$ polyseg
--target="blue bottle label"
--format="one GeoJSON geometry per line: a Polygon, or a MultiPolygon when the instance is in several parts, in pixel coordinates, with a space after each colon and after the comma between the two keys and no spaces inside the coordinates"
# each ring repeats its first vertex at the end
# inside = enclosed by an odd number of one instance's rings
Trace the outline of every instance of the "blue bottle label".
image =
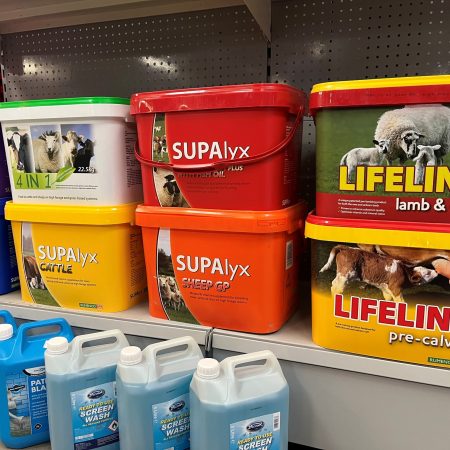
{"type": "Polygon", "coordinates": [[[238,422],[230,424],[230,450],[280,450],[280,430],[281,422],[280,411],[272,414],[256,417],[238,422]]]}
{"type": "Polygon", "coordinates": [[[71,392],[72,418],[74,445],[74,450],[87,450],[100,448],[106,445],[110,445],[119,441],[119,432],[118,415],[116,395],[116,382],[109,382],[83,390],[71,392]]]}
{"type": "Polygon", "coordinates": [[[190,448],[190,413],[189,394],[187,393],[166,402],[152,405],[153,415],[153,424],[154,450],[185,450],[190,448]]]}
{"type": "Polygon", "coordinates": [[[45,367],[36,367],[26,369],[21,372],[12,373],[8,373],[6,377],[6,387],[7,391],[10,432],[11,436],[16,437],[22,437],[47,432],[49,431],[48,420],[46,379],[45,367]]]}

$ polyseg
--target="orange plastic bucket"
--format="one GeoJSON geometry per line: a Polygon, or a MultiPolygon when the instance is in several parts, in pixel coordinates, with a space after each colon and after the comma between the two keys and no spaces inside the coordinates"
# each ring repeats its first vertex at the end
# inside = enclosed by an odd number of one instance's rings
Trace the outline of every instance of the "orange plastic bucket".
{"type": "Polygon", "coordinates": [[[232,330],[256,333],[269,333],[277,331],[294,312],[297,301],[299,254],[302,247],[306,205],[300,204],[283,210],[262,212],[165,208],[139,206],[137,210],[137,224],[143,227],[144,248],[149,287],[150,314],[155,317],[232,330]]]}

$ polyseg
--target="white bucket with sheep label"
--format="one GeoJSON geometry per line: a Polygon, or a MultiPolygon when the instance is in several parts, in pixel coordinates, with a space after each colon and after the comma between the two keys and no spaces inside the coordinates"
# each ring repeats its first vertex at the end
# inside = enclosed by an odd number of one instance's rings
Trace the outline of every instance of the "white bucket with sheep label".
{"type": "Polygon", "coordinates": [[[133,120],[129,113],[129,100],[122,98],[98,97],[78,98],[0,103],[0,119],[10,178],[12,196],[15,203],[111,206],[142,201],[142,183],[139,163],[134,159],[134,146],[136,139],[136,128],[133,120]]]}

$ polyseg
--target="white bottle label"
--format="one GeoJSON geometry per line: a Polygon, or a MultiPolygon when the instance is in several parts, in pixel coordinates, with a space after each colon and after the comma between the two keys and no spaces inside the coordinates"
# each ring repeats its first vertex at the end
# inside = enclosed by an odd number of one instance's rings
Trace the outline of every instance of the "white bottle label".
{"type": "Polygon", "coordinates": [[[230,424],[230,450],[280,450],[280,433],[281,421],[280,412],[252,418],[238,422],[230,424]]]}

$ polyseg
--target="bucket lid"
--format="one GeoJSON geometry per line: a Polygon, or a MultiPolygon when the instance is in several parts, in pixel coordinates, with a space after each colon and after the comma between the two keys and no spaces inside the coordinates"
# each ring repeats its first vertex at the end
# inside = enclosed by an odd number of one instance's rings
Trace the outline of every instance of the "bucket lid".
{"type": "Polygon", "coordinates": [[[164,208],[139,205],[136,211],[136,224],[145,227],[208,231],[266,234],[284,232],[292,233],[302,227],[306,211],[306,203],[300,203],[289,208],[273,211],[253,211],[215,210],[180,208],[164,208]]]}
{"type": "Polygon", "coordinates": [[[450,103],[450,75],[438,75],[434,76],[404,77],[361,80],[329,82],[314,85],[310,97],[310,112],[314,115],[319,110],[324,108],[382,106],[417,104],[450,103]]]}
{"type": "Polygon", "coordinates": [[[30,204],[18,204],[11,202],[7,202],[5,209],[5,215],[8,220],[15,221],[37,223],[67,224],[80,225],[96,225],[101,226],[123,224],[129,223],[134,225],[135,219],[135,211],[137,204],[133,203],[116,206],[101,207],[95,206],[74,206],[30,204]]]}
{"type": "Polygon", "coordinates": [[[317,240],[325,241],[394,246],[438,249],[450,249],[450,225],[441,223],[407,222],[361,219],[330,218],[317,216],[312,212],[307,216],[305,231],[306,237],[317,240]]]}
{"type": "Polygon", "coordinates": [[[4,102],[0,103],[0,109],[19,108],[27,107],[73,105],[81,105],[86,104],[90,105],[95,104],[115,104],[128,105],[130,104],[130,100],[126,98],[116,97],[77,97],[75,98],[64,98],[50,99],[32,100],[8,102],[4,102]]]}
{"type": "Polygon", "coordinates": [[[133,94],[131,100],[131,114],[195,110],[209,110],[239,108],[270,107],[288,108],[291,113],[296,114],[305,107],[305,92],[286,85],[273,83],[260,83],[258,84],[234,85],[213,87],[160,91],[133,94]]]}
{"type": "Polygon", "coordinates": [[[0,198],[0,215],[4,215],[5,206],[7,202],[11,200],[11,197],[6,197],[4,198],[0,198]]]}

